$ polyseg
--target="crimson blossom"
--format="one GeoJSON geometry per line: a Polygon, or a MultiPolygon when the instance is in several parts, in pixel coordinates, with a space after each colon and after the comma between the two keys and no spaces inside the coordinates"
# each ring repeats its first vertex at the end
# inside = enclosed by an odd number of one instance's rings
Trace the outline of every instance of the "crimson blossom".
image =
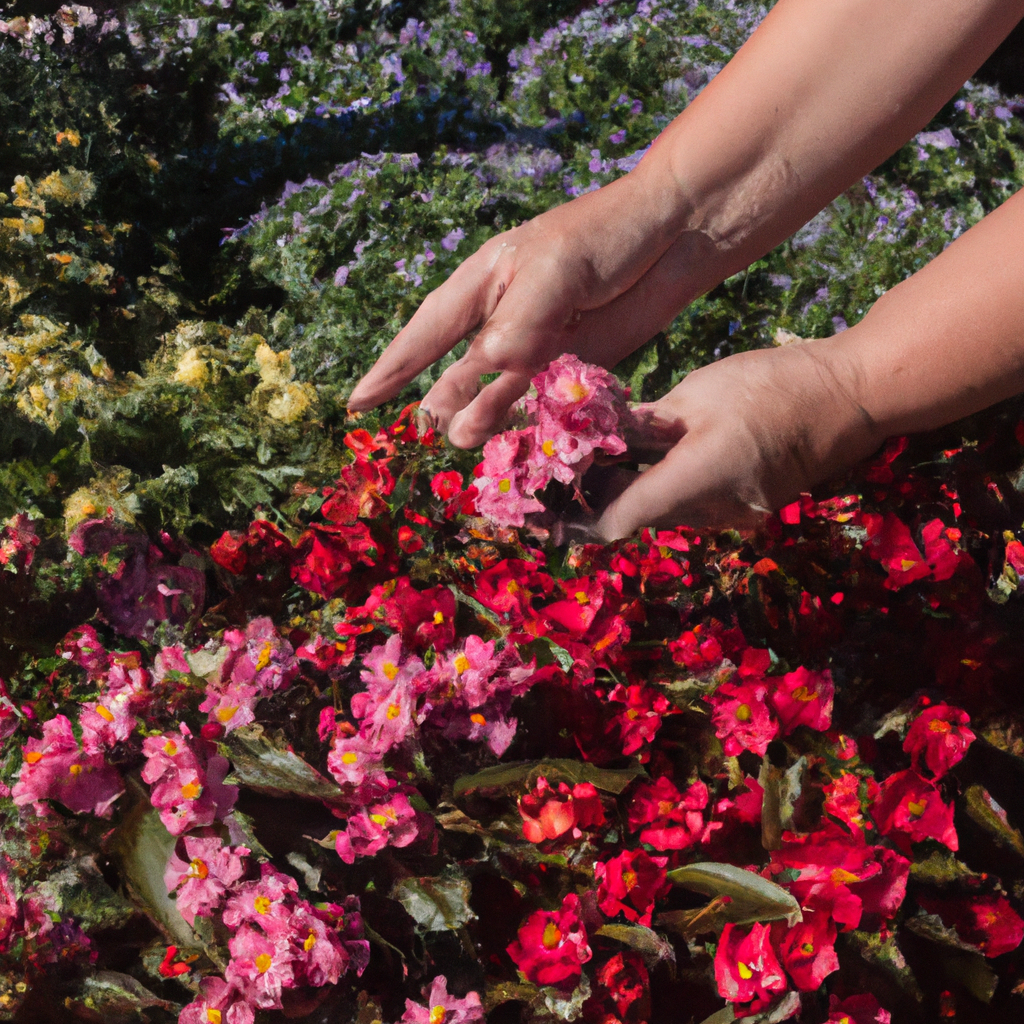
{"type": "Polygon", "coordinates": [[[539,985],[574,987],[582,973],[582,965],[591,959],[592,953],[580,914],[581,907],[579,897],[571,892],[563,900],[558,911],[536,910],[519,929],[517,939],[507,947],[507,952],[528,980],[539,985]]]}
{"type": "Polygon", "coordinates": [[[964,710],[941,703],[926,708],[916,717],[908,730],[903,749],[912,756],[914,768],[925,767],[934,777],[940,777],[962,760],[975,735],[969,727],[970,718],[964,710]]]}
{"type": "Polygon", "coordinates": [[[768,1004],[774,995],[788,988],[784,973],[770,941],[771,928],[758,922],[747,928],[729,922],[723,929],[716,953],[714,967],[719,993],[732,1003],[749,1004],[748,1010],[755,1012],[768,1004]]]}

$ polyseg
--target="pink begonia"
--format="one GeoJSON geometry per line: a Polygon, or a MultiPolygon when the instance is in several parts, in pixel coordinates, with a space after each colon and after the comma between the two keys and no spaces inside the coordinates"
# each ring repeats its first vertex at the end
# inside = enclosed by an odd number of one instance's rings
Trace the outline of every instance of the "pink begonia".
{"type": "Polygon", "coordinates": [[[108,655],[93,626],[85,624],[69,632],[57,646],[56,653],[62,658],[84,668],[90,679],[99,678],[108,668],[108,655]]]}
{"type": "Polygon", "coordinates": [[[629,829],[640,832],[640,840],[659,850],[680,850],[707,841],[712,831],[721,827],[721,822],[705,823],[703,812],[709,801],[709,790],[703,781],[697,780],[681,793],[668,776],[660,776],[655,780],[641,784],[635,791],[627,812],[629,829]]]}
{"type": "Polygon", "coordinates": [[[400,848],[409,845],[417,838],[419,827],[416,813],[403,792],[395,792],[390,798],[359,810],[348,819],[346,829],[336,832],[335,845],[338,854],[345,863],[352,864],[357,857],[370,856],[389,845],[400,848]]]}
{"type": "Polygon", "coordinates": [[[43,815],[47,810],[42,801],[54,799],[76,813],[88,812],[103,817],[110,817],[113,804],[125,789],[118,771],[106,763],[101,754],[82,752],[74,735],[70,721],[62,714],[42,724],[43,738],[28,740],[22,750],[23,761],[18,782],[12,789],[14,803],[20,806],[33,802],[36,814],[43,815]]]}
{"type": "Polygon", "coordinates": [[[371,791],[387,789],[387,777],[376,746],[361,736],[347,736],[336,732],[327,760],[328,771],[340,785],[348,785],[356,787],[365,787],[371,791]]]}
{"type": "Polygon", "coordinates": [[[298,893],[298,885],[294,878],[278,871],[267,862],[261,865],[261,879],[241,883],[235,887],[225,906],[222,916],[224,923],[231,928],[237,928],[244,923],[257,923],[266,933],[276,937],[287,934],[289,918],[292,910],[291,899],[298,893]]]}
{"type": "Polygon", "coordinates": [[[501,526],[523,526],[525,514],[544,510],[535,495],[553,479],[579,487],[584,473],[593,463],[597,450],[614,456],[627,450],[621,434],[621,424],[628,414],[624,392],[616,379],[602,368],[582,363],[575,355],[567,354],[552,362],[547,369],[532,379],[537,396],[522,403],[530,423],[526,429],[506,431],[486,443],[483,461],[477,470],[478,510],[501,526]]]}
{"type": "Polygon", "coordinates": [[[142,743],[147,762],[141,772],[142,779],[151,786],[151,802],[160,812],[161,820],[172,835],[179,835],[191,828],[210,824],[231,811],[238,794],[237,787],[225,785],[224,781],[230,766],[226,758],[214,753],[216,746],[200,737],[194,737],[186,724],[180,722],[179,733],[166,733],[160,736],[148,737],[142,743]]]}
{"type": "Polygon", "coordinates": [[[210,1024],[214,1022],[221,1024],[253,1024],[255,1015],[253,1006],[249,1004],[235,986],[216,976],[206,976],[200,981],[199,994],[196,999],[181,1010],[177,1024],[210,1024]]]}
{"type": "Polygon", "coordinates": [[[255,708],[260,696],[255,686],[230,682],[222,688],[207,687],[205,700],[199,705],[199,710],[207,713],[209,721],[219,723],[226,733],[255,721],[255,708]]]}
{"type": "Polygon", "coordinates": [[[196,916],[212,916],[214,910],[220,906],[228,889],[241,879],[246,869],[243,861],[250,853],[249,848],[225,846],[217,837],[185,836],[184,844],[188,862],[182,859],[173,851],[164,873],[164,881],[169,893],[177,890],[176,902],[179,911],[189,924],[193,925],[196,916]]]}
{"type": "Polygon", "coordinates": [[[295,987],[292,947],[286,934],[273,939],[244,923],[229,941],[228,946],[231,958],[225,970],[225,980],[239,989],[245,998],[259,1008],[281,1008],[282,989],[295,987]]]}
{"type": "Polygon", "coordinates": [[[288,932],[293,942],[293,966],[309,985],[316,987],[336,984],[349,967],[349,958],[328,915],[319,914],[303,900],[294,908],[288,921],[288,932]]]}
{"type": "Polygon", "coordinates": [[[718,737],[723,740],[723,749],[727,756],[737,756],[746,749],[762,757],[765,753],[768,745],[778,734],[778,725],[772,716],[766,701],[768,689],[764,680],[754,679],[750,681],[728,682],[723,684],[712,694],[704,698],[713,707],[712,720],[718,737]]]}
{"type": "Polygon", "coordinates": [[[299,670],[291,643],[279,635],[271,619],[266,617],[251,620],[244,633],[238,630],[229,630],[224,635],[224,642],[230,649],[222,668],[222,679],[237,684],[254,686],[261,696],[266,696],[290,684],[299,670]]]}
{"type": "Polygon", "coordinates": [[[820,732],[826,732],[831,726],[834,691],[834,685],[829,671],[813,672],[801,666],[779,678],[769,679],[768,702],[778,718],[782,735],[788,735],[799,726],[803,725],[820,732]]]}
{"type": "Polygon", "coordinates": [[[964,710],[942,703],[925,708],[911,724],[902,748],[912,756],[915,767],[920,768],[922,764],[936,777],[942,776],[963,758],[975,735],[969,727],[970,718],[964,710]]]}
{"type": "Polygon", "coordinates": [[[406,999],[406,1009],[401,1019],[404,1024],[472,1024],[484,1020],[484,1013],[479,993],[471,991],[461,999],[448,994],[446,976],[440,975],[433,980],[429,992],[426,996],[427,1001],[425,1005],[406,999]]]}
{"type": "Polygon", "coordinates": [[[426,669],[419,659],[405,653],[400,637],[396,633],[386,643],[371,650],[363,659],[366,669],[360,674],[368,689],[353,696],[351,706],[353,716],[361,721],[360,733],[381,753],[402,742],[415,732],[417,721],[417,703],[416,682],[426,676],[426,669]]]}
{"type": "Polygon", "coordinates": [[[136,719],[129,709],[129,698],[126,694],[114,698],[84,703],[79,714],[79,723],[81,727],[83,748],[89,753],[98,753],[111,748],[117,743],[127,740],[136,727],[136,719]]]}

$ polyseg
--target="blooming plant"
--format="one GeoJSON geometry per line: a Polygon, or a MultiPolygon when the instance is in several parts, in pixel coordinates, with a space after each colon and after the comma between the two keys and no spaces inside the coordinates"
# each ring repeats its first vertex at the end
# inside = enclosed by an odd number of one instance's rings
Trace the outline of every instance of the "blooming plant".
{"type": "Polygon", "coordinates": [[[4,143],[0,270],[0,1019],[265,1024],[285,1019],[456,1024],[575,1020],[596,1024],[739,1019],[841,1024],[1019,1019],[1024,952],[1020,702],[1024,407],[1018,400],[929,436],[895,439],[846,479],[795,501],[751,535],[677,528],[645,531],[615,544],[557,543],[559,519],[601,499],[598,462],[630,459],[631,413],[693,366],[789,330],[806,336],[835,332],[1021,183],[1021,103],[974,81],[907,147],[779,249],[706,297],[613,375],[569,354],[538,373],[512,427],[475,455],[454,451],[403,403],[351,420],[343,410],[346,391],[424,295],[490,234],[629,171],[657,131],[703,88],[765,13],[756,3],[436,2],[407,5],[143,0],[111,12],[69,3],[53,14],[5,3],[0,16],[0,131],[4,143]]]}

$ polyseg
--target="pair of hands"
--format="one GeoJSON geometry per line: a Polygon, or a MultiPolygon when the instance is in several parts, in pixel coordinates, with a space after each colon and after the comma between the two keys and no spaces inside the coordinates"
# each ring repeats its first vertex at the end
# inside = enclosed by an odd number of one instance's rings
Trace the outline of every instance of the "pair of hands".
{"type": "MultiPolygon", "coordinates": [[[[465,355],[445,371],[420,406],[457,447],[473,448],[501,429],[512,404],[525,393],[533,376],[565,351],[609,368],[668,324],[685,305],[714,284],[714,245],[701,232],[661,228],[672,219],[655,210],[648,221],[637,210],[652,210],[653,188],[640,176],[631,175],[490,239],[433,292],[353,391],[349,405],[354,412],[369,409],[395,395],[419,373],[479,327],[465,355]],[[481,375],[501,374],[481,389],[481,375]]],[[[861,383],[853,344],[842,336],[733,355],[693,372],[659,401],[645,407],[645,426],[632,441],[638,451],[663,453],[662,459],[634,478],[599,512],[590,529],[604,540],[621,538],[644,526],[750,526],[822,480],[869,455],[883,440],[857,398],[861,383]]]]}

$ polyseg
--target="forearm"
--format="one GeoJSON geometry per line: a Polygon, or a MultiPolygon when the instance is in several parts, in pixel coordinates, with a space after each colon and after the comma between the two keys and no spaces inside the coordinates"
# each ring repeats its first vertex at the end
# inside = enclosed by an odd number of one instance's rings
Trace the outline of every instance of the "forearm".
{"type": "Polygon", "coordinates": [[[856,327],[826,341],[847,378],[879,441],[886,436],[931,429],[977,411],[1024,390],[1024,191],[1019,193],[961,237],[922,270],[883,296],[856,327]]]}
{"type": "Polygon", "coordinates": [[[931,119],[1024,15],[1023,0],[781,0],[735,57],[688,109],[664,131],[641,166],[656,180],[675,179],[679,198],[677,230],[700,235],[700,248],[713,248],[714,272],[719,280],[738,271],[788,237],[854,181],[877,166],[931,119]]]}

